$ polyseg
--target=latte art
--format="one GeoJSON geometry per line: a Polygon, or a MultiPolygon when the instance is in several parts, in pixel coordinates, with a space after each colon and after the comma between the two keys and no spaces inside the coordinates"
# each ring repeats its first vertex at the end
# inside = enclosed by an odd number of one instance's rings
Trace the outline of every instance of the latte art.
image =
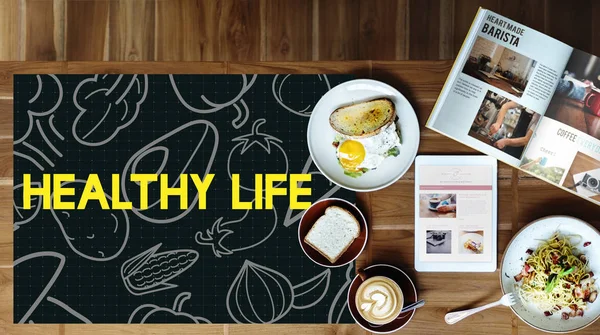
{"type": "Polygon", "coordinates": [[[360,314],[369,322],[377,324],[383,324],[388,323],[395,319],[399,314],[402,308],[403,302],[403,295],[398,285],[393,281],[385,277],[378,276],[367,279],[358,289],[355,301],[360,314]]]}

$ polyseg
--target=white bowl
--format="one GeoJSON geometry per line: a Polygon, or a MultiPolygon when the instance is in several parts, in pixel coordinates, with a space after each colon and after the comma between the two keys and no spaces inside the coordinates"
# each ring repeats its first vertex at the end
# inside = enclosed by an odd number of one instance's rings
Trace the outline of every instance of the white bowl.
{"type": "MultiPolygon", "coordinates": [[[[513,276],[521,272],[527,256],[527,249],[535,250],[539,245],[541,241],[550,238],[557,230],[563,235],[576,234],[582,236],[582,242],[576,246],[579,252],[585,253],[588,259],[591,270],[595,273],[596,285],[600,284],[598,277],[600,273],[600,233],[591,225],[581,220],[566,216],[549,216],[532,222],[520,230],[508,244],[501,263],[500,275],[501,287],[504,294],[514,291],[515,280],[513,276]],[[583,248],[582,244],[588,241],[592,243],[588,246],[583,248]]],[[[517,295],[517,304],[511,307],[514,313],[527,324],[539,330],[550,333],[566,333],[580,330],[590,325],[600,317],[600,300],[587,304],[587,309],[582,317],[576,317],[565,320],[561,320],[561,313],[555,313],[547,318],[541,310],[529,303],[524,304],[517,295]]]]}
{"type": "Polygon", "coordinates": [[[414,110],[406,98],[394,88],[382,82],[366,79],[359,79],[343,83],[333,88],[324,95],[316,105],[311,115],[308,126],[307,135],[309,151],[314,163],[324,176],[334,183],[346,189],[363,192],[379,190],[388,186],[401,178],[411,165],[414,160],[418,150],[420,133],[418,121],[414,110]],[[398,118],[397,125],[401,132],[402,142],[400,153],[397,157],[387,157],[376,170],[369,171],[357,179],[346,175],[337,160],[336,151],[332,144],[335,134],[329,122],[329,117],[334,110],[340,107],[379,98],[389,98],[395,105],[398,118]]]}

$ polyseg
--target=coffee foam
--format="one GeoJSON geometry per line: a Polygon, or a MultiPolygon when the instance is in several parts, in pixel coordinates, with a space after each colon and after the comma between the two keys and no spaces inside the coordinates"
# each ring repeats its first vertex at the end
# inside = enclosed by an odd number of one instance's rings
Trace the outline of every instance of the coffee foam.
{"type": "Polygon", "coordinates": [[[379,324],[383,324],[391,322],[398,316],[403,304],[403,295],[398,285],[391,279],[379,276],[370,278],[360,285],[357,292],[355,302],[360,314],[369,322],[379,324]]]}

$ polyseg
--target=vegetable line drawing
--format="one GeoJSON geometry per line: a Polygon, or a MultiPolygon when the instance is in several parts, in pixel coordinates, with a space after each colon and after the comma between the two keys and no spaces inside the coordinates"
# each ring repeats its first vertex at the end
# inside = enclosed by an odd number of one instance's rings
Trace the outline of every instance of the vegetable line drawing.
{"type": "Polygon", "coordinates": [[[287,277],[275,270],[255,263],[246,259],[243,265],[227,293],[226,304],[229,314],[236,323],[274,323],[286,316],[291,309],[306,309],[312,307],[321,301],[326,294],[330,283],[331,269],[327,269],[318,275],[294,286],[287,277]],[[253,299],[259,299],[268,296],[269,305],[253,304],[253,299]],[[313,291],[317,293],[317,299],[314,298],[313,291]]]}
{"type": "Polygon", "coordinates": [[[101,76],[97,74],[92,77],[81,81],[77,86],[73,94],[73,102],[79,112],[72,124],[72,133],[76,141],[83,145],[92,147],[100,146],[109,142],[122,130],[126,128],[135,121],[140,111],[140,105],[145,101],[148,91],[148,75],[117,75],[114,82],[110,82],[115,76],[106,74],[101,76]],[[92,125],[91,129],[87,129],[92,125]]]}
{"type": "MultiPolygon", "coordinates": [[[[272,210],[247,210],[241,218],[234,220],[223,222],[224,217],[218,218],[209,229],[204,232],[198,231],[195,236],[195,240],[198,244],[211,246],[213,252],[216,257],[220,258],[225,255],[232,255],[233,253],[253,248],[261,244],[270,238],[277,228],[278,218],[276,210],[274,206],[272,210]],[[265,235],[248,243],[248,239],[257,235],[265,235]],[[265,234],[260,234],[259,227],[264,228],[265,234]],[[256,219],[251,216],[258,216],[256,219]],[[267,217],[272,215],[273,218],[267,217]]],[[[251,201],[254,204],[256,200],[251,201]]]]}
{"type": "Polygon", "coordinates": [[[53,286],[60,275],[65,265],[65,256],[59,253],[52,251],[42,251],[26,255],[15,260],[13,264],[15,273],[20,270],[20,267],[30,261],[38,260],[41,258],[54,258],[58,263],[51,277],[41,291],[27,311],[19,318],[19,316],[15,314],[15,322],[21,324],[28,323],[30,324],[35,323],[30,318],[40,304],[44,299],[49,302],[61,308],[84,323],[91,323],[90,320],[63,302],[53,297],[47,295],[49,291],[53,286]]]}
{"type": "MultiPolygon", "coordinates": [[[[73,309],[69,306],[63,302],[55,298],[51,297],[47,297],[47,301],[51,302],[62,308],[70,314],[74,316],[83,322],[87,324],[91,324],[92,322],[87,318],[73,309]]],[[[32,322],[31,319],[30,322],[32,322]]]]}
{"type": "Polygon", "coordinates": [[[347,298],[347,291],[353,279],[353,275],[355,270],[355,265],[353,261],[347,266],[346,275],[346,279],[345,283],[341,286],[334,299],[330,308],[328,315],[328,324],[339,323],[342,316],[345,311],[348,311],[347,298]]]}
{"type": "MultiPolygon", "coordinates": [[[[14,186],[13,187],[13,202],[14,216],[13,231],[18,230],[20,226],[30,222],[37,216],[40,211],[42,203],[42,198],[39,196],[32,196],[31,201],[31,210],[25,210],[22,205],[17,204],[17,198],[22,201],[22,194],[23,184],[19,184],[14,186]]],[[[42,183],[32,181],[31,186],[35,188],[40,188],[42,183]]]]}
{"type": "MultiPolygon", "coordinates": [[[[306,117],[310,117],[311,113],[312,113],[310,104],[304,108],[300,110],[296,110],[292,108],[285,104],[282,97],[282,89],[285,83],[291,74],[286,75],[279,81],[281,75],[277,74],[274,77],[272,85],[272,92],[276,100],[283,108],[292,113],[301,116],[306,117]]],[[[325,74],[318,74],[318,79],[324,82],[327,88],[327,91],[331,89],[331,86],[327,77],[325,74]]]]}
{"type": "MultiPolygon", "coordinates": [[[[140,149],[127,161],[121,176],[121,189],[125,201],[131,201],[132,196],[129,192],[139,192],[139,187],[128,180],[128,176],[135,173],[150,173],[158,175],[163,173],[178,177],[173,181],[169,181],[171,187],[178,185],[182,174],[201,172],[200,167],[205,165],[203,180],[206,175],[210,173],[216,154],[219,142],[219,134],[217,129],[211,122],[204,120],[193,120],[161,136],[140,149]],[[170,151],[181,153],[182,149],[179,145],[179,139],[186,142],[190,142],[189,138],[197,138],[201,138],[190,152],[188,160],[169,159],[170,151]],[[154,161],[161,161],[160,165],[153,171],[138,171],[141,166],[148,168],[154,161]],[[203,159],[203,152],[210,152],[210,156],[207,160],[203,159]],[[151,155],[161,154],[163,159],[152,159],[151,155]],[[202,148],[206,141],[209,148],[202,148]],[[149,156],[147,164],[142,161],[149,156]],[[199,137],[197,133],[203,133],[199,137]]],[[[148,184],[148,209],[140,210],[134,203],[131,211],[145,221],[157,224],[165,224],[175,222],[182,218],[195,209],[199,196],[196,191],[192,197],[188,196],[189,201],[187,209],[179,211],[162,211],[158,209],[160,202],[157,189],[153,191],[153,187],[158,187],[158,182],[148,184]]]]}
{"type": "Polygon", "coordinates": [[[236,118],[232,122],[233,127],[237,129],[241,128],[246,122],[249,116],[249,110],[246,104],[241,97],[252,87],[257,78],[257,75],[252,75],[250,79],[244,74],[240,75],[242,80],[240,89],[236,96],[225,102],[219,103],[212,101],[203,94],[199,95],[201,99],[208,107],[197,108],[189,104],[182,96],[176,82],[174,75],[170,74],[169,79],[176,95],[179,101],[189,110],[195,113],[203,114],[207,114],[216,112],[233,105],[238,114],[236,118]],[[238,101],[242,106],[244,108],[239,108],[238,101]]]}
{"type": "MultiPolygon", "coordinates": [[[[124,249],[128,241],[130,228],[128,213],[124,210],[97,210],[105,216],[99,219],[96,217],[92,223],[86,215],[86,211],[76,210],[63,211],[57,212],[52,206],[51,211],[52,215],[58,224],[65,239],[71,250],[80,256],[89,260],[98,262],[109,261],[119,256],[124,249]]],[[[71,182],[63,182],[62,186],[69,186],[75,188],[80,188],[78,192],[82,192],[87,181],[77,179],[71,182]]],[[[95,202],[89,202],[86,208],[90,210],[99,209],[100,205],[95,202]]],[[[105,194],[107,201],[111,201],[111,197],[107,194],[105,194]]],[[[50,196],[53,202],[54,193],[50,196]]]]}
{"type": "MultiPolygon", "coordinates": [[[[317,170],[313,171],[309,171],[313,163],[312,159],[309,155],[302,170],[301,174],[310,174],[313,176],[322,176],[325,180],[323,184],[327,183],[331,188],[326,192],[322,196],[316,200],[312,202],[315,202],[330,197],[334,194],[341,189],[341,187],[333,183],[324,177],[321,172],[317,170]]],[[[284,218],[283,224],[285,227],[289,227],[301,218],[305,211],[306,210],[301,211],[293,216],[294,209],[288,208],[284,218]]],[[[302,187],[303,181],[298,182],[298,187],[302,187]]],[[[311,182],[312,183],[316,182],[313,179],[311,182]]]]}
{"type": "MultiPolygon", "coordinates": [[[[42,257],[52,257],[58,259],[59,262],[53,275],[34,302],[24,315],[19,319],[18,323],[22,324],[26,322],[37,307],[47,294],[59,276],[63,269],[65,264],[65,256],[56,252],[50,251],[43,251],[39,252],[36,252],[22,257],[15,260],[13,264],[14,270],[16,272],[18,266],[30,260],[42,257]]],[[[15,321],[17,317],[15,314],[15,321]]]]}
{"type": "Polygon", "coordinates": [[[195,250],[185,249],[172,250],[156,253],[163,243],[160,243],[147,250],[129,259],[122,264],[121,269],[121,276],[127,290],[132,294],[137,296],[161,291],[177,287],[177,285],[169,283],[170,280],[178,276],[187,270],[198,260],[199,254],[195,250]]]}
{"type": "MultiPolygon", "coordinates": [[[[27,101],[30,105],[25,115],[28,120],[28,127],[24,134],[20,136],[16,135],[16,139],[14,141],[14,145],[19,144],[23,141],[29,136],[33,129],[34,123],[34,116],[41,117],[49,115],[53,113],[59,106],[62,102],[63,96],[63,88],[61,83],[57,76],[52,74],[46,75],[51,78],[51,81],[53,85],[55,84],[58,91],[58,95],[56,99],[56,103],[49,109],[44,111],[37,111],[33,110],[31,104],[35,104],[37,100],[40,96],[44,86],[50,85],[47,82],[45,85],[41,75],[36,75],[37,85],[36,92],[32,98],[27,101]]],[[[14,113],[16,118],[23,113],[14,113]]]]}
{"type": "Polygon", "coordinates": [[[243,108],[243,110],[239,107],[237,103],[234,103],[233,106],[236,110],[238,114],[236,118],[232,121],[232,126],[236,129],[240,129],[247,121],[248,120],[250,111],[244,100],[245,99],[240,99],[240,101],[239,101],[243,108]]]}
{"type": "Polygon", "coordinates": [[[184,302],[191,298],[191,292],[181,292],[175,299],[172,308],[161,307],[153,304],[144,304],[137,307],[129,317],[128,324],[167,323],[187,324],[191,323],[198,324],[210,324],[211,322],[207,319],[203,317],[193,316],[194,315],[182,311],[184,302]]]}
{"type": "MultiPolygon", "coordinates": [[[[283,141],[271,135],[259,131],[259,128],[266,123],[266,119],[262,118],[257,120],[253,123],[251,133],[231,139],[232,142],[240,142],[231,149],[228,157],[227,166],[228,177],[231,179],[233,173],[239,173],[242,168],[234,166],[236,163],[241,164],[241,162],[269,162],[269,167],[276,170],[278,169],[282,171],[268,171],[272,173],[287,174],[289,170],[289,164],[287,154],[280,144],[283,141]],[[253,159],[244,159],[243,154],[247,154],[253,159]],[[279,163],[279,165],[285,164],[285,168],[282,169],[282,166],[272,166],[279,163]],[[253,152],[248,150],[254,148],[253,152]],[[232,158],[237,157],[237,159],[232,158]]],[[[249,191],[254,191],[254,185],[245,187],[240,179],[240,188],[249,191]]],[[[250,169],[247,164],[243,167],[252,171],[260,170],[258,169],[250,169]]],[[[278,182],[274,187],[280,186],[283,182],[278,182]]]]}
{"type": "MultiPolygon", "coordinates": [[[[54,113],[63,101],[63,88],[61,83],[57,76],[52,74],[48,75],[35,75],[37,87],[33,96],[28,101],[29,105],[26,112],[15,112],[15,123],[22,122],[27,122],[27,129],[24,133],[20,134],[20,127],[15,127],[15,139],[13,145],[15,157],[26,159],[36,166],[40,171],[44,171],[47,165],[54,168],[54,161],[45,153],[40,148],[33,146],[30,142],[34,142],[31,138],[34,126],[36,126],[43,141],[58,157],[63,157],[62,153],[55,147],[44,131],[40,123],[40,119],[47,120],[46,117],[50,115],[50,119],[53,119],[54,113]],[[59,92],[53,97],[56,101],[48,110],[39,111],[40,107],[36,105],[43,91],[50,91],[50,90],[59,92]],[[18,120],[23,117],[27,119],[18,120]],[[28,138],[31,141],[27,142],[28,138]]],[[[47,94],[44,99],[49,99],[47,94]]],[[[42,101],[45,105],[48,102],[42,101]]]]}

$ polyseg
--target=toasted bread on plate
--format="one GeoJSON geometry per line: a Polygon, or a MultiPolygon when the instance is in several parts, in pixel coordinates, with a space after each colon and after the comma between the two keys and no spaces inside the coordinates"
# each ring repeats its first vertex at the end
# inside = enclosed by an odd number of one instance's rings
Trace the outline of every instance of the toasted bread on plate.
{"type": "Polygon", "coordinates": [[[360,234],[360,223],[349,211],[337,206],[330,206],[325,211],[324,215],[317,220],[304,238],[304,242],[306,243],[325,257],[332,263],[336,262],[360,234]]]}

